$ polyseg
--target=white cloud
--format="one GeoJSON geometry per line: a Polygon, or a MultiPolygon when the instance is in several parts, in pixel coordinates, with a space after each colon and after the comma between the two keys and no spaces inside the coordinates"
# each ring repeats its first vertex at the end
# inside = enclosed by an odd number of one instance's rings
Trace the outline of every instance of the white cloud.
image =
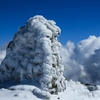
{"type": "Polygon", "coordinates": [[[83,67],[83,65],[79,64],[76,60],[74,55],[75,55],[74,49],[75,51],[75,47],[74,42],[73,44],[70,40],[70,43],[68,40],[66,47],[63,47],[63,45],[61,50],[62,60],[65,67],[65,71],[64,74],[67,79],[68,80],[73,79],[71,80],[78,81],[80,80],[80,76],[81,78],[84,74],[83,67]]]}
{"type": "Polygon", "coordinates": [[[62,47],[61,52],[63,62],[65,66],[65,73],[64,73],[66,77],[68,80],[73,79],[71,80],[77,81],[93,83],[93,80],[96,84],[99,80],[100,74],[97,73],[100,73],[100,66],[99,68],[100,62],[100,49],[99,51],[100,45],[100,37],[93,36],[89,36],[89,38],[87,39],[85,39],[81,41],[76,45],[74,45],[74,43],[70,41],[68,41],[66,47],[62,47]]]}
{"type": "Polygon", "coordinates": [[[89,58],[89,56],[90,56],[96,52],[93,52],[97,49],[99,49],[100,45],[99,46],[100,41],[100,37],[92,36],[88,36],[90,37],[81,41],[76,45],[75,44],[75,48],[73,52],[74,52],[74,54],[72,58],[74,58],[77,62],[81,64],[84,63],[85,60],[89,58]]]}

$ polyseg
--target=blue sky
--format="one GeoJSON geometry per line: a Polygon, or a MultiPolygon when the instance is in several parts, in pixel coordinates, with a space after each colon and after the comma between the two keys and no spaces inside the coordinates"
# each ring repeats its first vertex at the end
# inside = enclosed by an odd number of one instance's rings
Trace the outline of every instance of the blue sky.
{"type": "Polygon", "coordinates": [[[83,39],[87,38],[91,35],[99,36],[100,34],[100,0],[0,0],[0,45],[3,45],[11,40],[12,40],[14,34],[16,33],[19,26],[23,26],[29,18],[35,15],[43,15],[46,19],[50,19],[56,21],[57,25],[61,28],[62,31],[60,37],[59,36],[59,40],[64,46],[68,40],[72,41],[76,43],[83,39]]]}

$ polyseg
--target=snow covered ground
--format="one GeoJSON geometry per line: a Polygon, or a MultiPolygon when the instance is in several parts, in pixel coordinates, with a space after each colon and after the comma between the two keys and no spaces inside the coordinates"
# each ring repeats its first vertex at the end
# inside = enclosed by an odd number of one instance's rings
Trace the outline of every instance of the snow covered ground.
{"type": "MultiPolygon", "coordinates": [[[[44,99],[39,97],[35,95],[34,96],[33,90],[38,86],[36,82],[33,86],[32,84],[28,85],[26,85],[33,82],[29,81],[27,82],[29,83],[25,82],[20,83],[20,85],[16,84],[14,84],[11,86],[7,85],[9,86],[5,85],[3,86],[6,88],[1,88],[0,91],[0,100],[100,100],[100,86],[96,86],[98,87],[98,90],[92,91],[90,92],[87,88],[87,87],[83,85],[78,82],[70,81],[66,81],[66,87],[67,87],[65,91],[63,92],[58,93],[58,95],[51,95],[51,98],[49,99],[44,99]]],[[[9,84],[11,85],[11,83],[9,84]]]]}

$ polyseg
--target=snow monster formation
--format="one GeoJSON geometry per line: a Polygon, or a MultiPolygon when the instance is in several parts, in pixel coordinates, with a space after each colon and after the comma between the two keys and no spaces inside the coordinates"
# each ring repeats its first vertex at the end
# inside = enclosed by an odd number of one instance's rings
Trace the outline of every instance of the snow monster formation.
{"type": "Polygon", "coordinates": [[[58,26],[57,27],[55,22],[51,20],[47,20],[42,16],[37,15],[29,19],[26,24],[22,27],[20,27],[18,31],[14,36],[13,40],[9,43],[6,52],[6,56],[2,62],[0,66],[0,82],[3,82],[13,80],[19,82],[25,79],[34,79],[39,82],[40,86],[41,86],[41,90],[47,91],[52,94],[60,92],[64,90],[65,90],[66,86],[65,83],[65,79],[63,75],[64,70],[64,66],[62,64],[62,60],[60,54],[60,50],[59,50],[61,45],[58,41],[57,38],[59,34],[61,31],[59,27],[58,26]]]}

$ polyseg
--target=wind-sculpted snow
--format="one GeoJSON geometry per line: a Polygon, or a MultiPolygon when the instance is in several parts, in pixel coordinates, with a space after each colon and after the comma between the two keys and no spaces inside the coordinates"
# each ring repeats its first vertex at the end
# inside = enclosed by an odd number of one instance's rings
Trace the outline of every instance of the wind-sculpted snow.
{"type": "Polygon", "coordinates": [[[8,45],[5,59],[2,62],[0,68],[0,82],[11,81],[9,80],[14,80],[18,82],[23,80],[26,79],[35,79],[40,83],[41,87],[41,89],[49,92],[53,94],[65,90],[66,86],[65,83],[65,79],[63,75],[64,69],[64,65],[63,67],[62,62],[60,54],[60,49],[61,45],[58,41],[57,38],[59,34],[61,31],[54,21],[50,20],[46,20],[43,16],[37,16],[30,18],[24,26],[19,28],[19,31],[15,34],[13,39],[8,45]]]}

